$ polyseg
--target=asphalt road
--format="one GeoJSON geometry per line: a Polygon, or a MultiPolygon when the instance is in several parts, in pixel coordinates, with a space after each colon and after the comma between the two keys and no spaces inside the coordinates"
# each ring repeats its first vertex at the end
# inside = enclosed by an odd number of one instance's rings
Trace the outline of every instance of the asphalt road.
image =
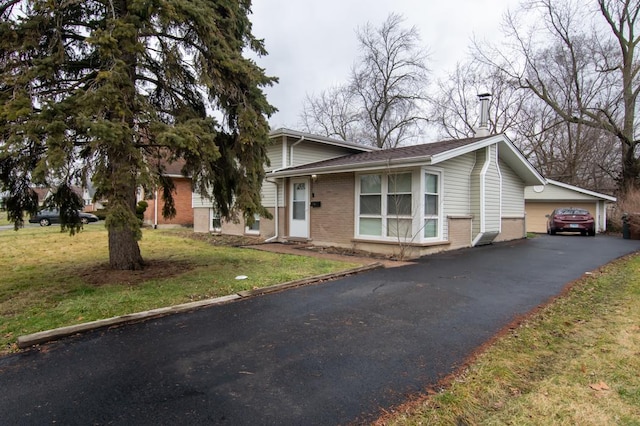
{"type": "Polygon", "coordinates": [[[622,255],[640,250],[640,242],[611,237],[543,236],[538,238],[457,251],[426,257],[414,265],[375,271],[324,283],[71,338],[0,359],[0,424],[128,424],[170,425],[174,424],[297,425],[363,423],[376,417],[380,410],[403,402],[407,396],[425,389],[456,369],[474,350],[510,322],[561,292],[566,284],[622,255]]]}

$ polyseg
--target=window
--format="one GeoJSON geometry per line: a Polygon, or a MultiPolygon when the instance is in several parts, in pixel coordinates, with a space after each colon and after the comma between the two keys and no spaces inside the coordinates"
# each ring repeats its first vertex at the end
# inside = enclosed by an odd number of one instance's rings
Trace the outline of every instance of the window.
{"type": "Polygon", "coordinates": [[[388,175],[376,174],[360,175],[359,180],[359,192],[358,235],[363,236],[402,238],[411,238],[412,230],[412,173],[401,173],[388,175]]]}
{"type": "Polygon", "coordinates": [[[424,170],[419,174],[410,172],[367,174],[357,176],[357,192],[356,196],[358,205],[357,216],[356,237],[379,239],[389,241],[396,241],[400,240],[421,242],[438,240],[442,237],[441,200],[441,172],[430,170],[424,170]]]}
{"type": "Polygon", "coordinates": [[[439,175],[427,172],[425,172],[424,177],[425,186],[424,201],[424,212],[423,235],[424,238],[433,238],[438,237],[439,223],[439,175]]]}
{"type": "Polygon", "coordinates": [[[382,235],[382,184],[381,175],[377,174],[360,176],[360,196],[359,227],[359,235],[378,236],[382,235]]]}
{"type": "Polygon", "coordinates": [[[252,225],[251,226],[247,226],[245,231],[248,233],[255,234],[259,234],[260,230],[260,216],[256,214],[254,217],[254,221],[252,225]]]}
{"type": "Polygon", "coordinates": [[[210,231],[215,232],[221,232],[221,219],[219,214],[216,209],[211,208],[213,209],[210,209],[210,231]]]}
{"type": "Polygon", "coordinates": [[[386,236],[391,237],[412,238],[412,177],[411,173],[387,175],[387,229],[386,236]]]}

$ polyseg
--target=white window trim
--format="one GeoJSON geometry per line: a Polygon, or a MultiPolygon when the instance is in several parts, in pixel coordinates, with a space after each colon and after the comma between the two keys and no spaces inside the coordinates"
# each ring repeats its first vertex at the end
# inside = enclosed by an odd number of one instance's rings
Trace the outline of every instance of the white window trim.
{"type": "Polygon", "coordinates": [[[216,217],[215,210],[212,206],[210,209],[209,207],[209,232],[219,233],[222,232],[222,221],[219,215],[217,215],[219,220],[220,220],[220,227],[214,227],[213,224],[213,219],[216,217]]]}
{"type": "Polygon", "coordinates": [[[436,242],[444,240],[444,195],[443,191],[444,187],[444,170],[440,168],[422,167],[420,173],[420,231],[420,242],[436,242]],[[426,193],[426,179],[424,179],[424,175],[428,173],[438,176],[438,214],[436,215],[438,223],[437,233],[436,237],[424,237],[424,222],[427,217],[425,212],[424,197],[426,193]]]}
{"type": "Polygon", "coordinates": [[[444,170],[440,168],[422,167],[418,169],[385,171],[378,170],[362,172],[356,174],[354,221],[354,238],[366,240],[386,242],[398,242],[399,237],[387,237],[387,220],[394,217],[387,215],[388,183],[388,176],[395,174],[411,173],[412,179],[412,212],[410,216],[397,216],[398,219],[412,218],[412,235],[407,238],[400,238],[401,243],[422,243],[439,242],[444,240],[444,170]],[[424,177],[425,172],[438,175],[438,231],[436,237],[424,238],[424,221],[425,217],[424,204],[424,199],[426,184],[424,177]],[[361,177],[365,175],[381,175],[381,215],[360,215],[361,177]],[[360,217],[367,218],[381,218],[381,235],[377,236],[360,234],[360,217]]]}
{"type": "Polygon", "coordinates": [[[256,221],[257,223],[258,221],[258,229],[256,230],[251,229],[247,226],[245,226],[245,234],[250,235],[260,235],[260,225],[261,217],[257,214],[255,214],[254,217],[256,221]]]}

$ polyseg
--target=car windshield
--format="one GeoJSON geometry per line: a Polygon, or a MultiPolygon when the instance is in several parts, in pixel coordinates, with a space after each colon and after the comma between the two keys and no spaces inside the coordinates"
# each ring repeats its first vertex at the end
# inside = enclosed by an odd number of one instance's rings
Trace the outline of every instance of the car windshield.
{"type": "Polygon", "coordinates": [[[558,209],[555,214],[562,215],[588,215],[589,213],[587,210],[574,208],[567,208],[563,209],[558,209]]]}

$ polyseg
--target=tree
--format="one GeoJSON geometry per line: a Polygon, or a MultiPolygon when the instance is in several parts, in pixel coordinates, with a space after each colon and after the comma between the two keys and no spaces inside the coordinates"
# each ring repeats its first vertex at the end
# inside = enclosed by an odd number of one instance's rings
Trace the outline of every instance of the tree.
{"type": "MultiPolygon", "coordinates": [[[[636,0],[607,0],[575,1],[537,0],[525,2],[520,12],[506,15],[506,23],[508,43],[497,49],[488,49],[484,46],[477,49],[477,57],[497,68],[520,87],[529,91],[548,106],[562,121],[600,130],[616,138],[620,148],[620,168],[616,175],[621,192],[640,186],[640,162],[638,150],[636,105],[640,88],[639,80],[640,62],[637,49],[640,38],[637,32],[640,3],[636,0]]],[[[611,140],[606,137],[596,140],[611,140]]]]}
{"type": "Polygon", "coordinates": [[[455,138],[473,137],[478,127],[479,107],[477,94],[487,92],[491,93],[488,124],[490,134],[508,133],[528,160],[546,177],[598,191],[611,192],[614,186],[612,177],[619,163],[616,158],[615,144],[611,135],[599,129],[592,128],[580,123],[570,123],[563,120],[554,110],[528,90],[520,88],[518,84],[496,68],[472,60],[468,62],[458,64],[456,68],[446,79],[439,81],[431,102],[431,116],[441,136],[455,138]]]}
{"type": "Polygon", "coordinates": [[[263,42],[251,35],[250,0],[226,1],[150,0],[99,0],[73,1],[11,0],[0,5],[0,182],[9,195],[7,201],[8,215],[17,228],[23,224],[23,211],[35,212],[36,206],[32,185],[46,185],[57,189],[51,203],[62,209],[63,228],[73,231],[79,227],[71,187],[72,182],[93,183],[97,196],[109,199],[108,220],[110,266],[116,269],[140,269],[144,265],[137,242],[141,235],[135,213],[137,188],[159,184],[165,186],[165,216],[174,215],[171,182],[161,177],[167,162],[183,161],[182,173],[192,177],[194,189],[213,198],[224,218],[232,218],[241,212],[250,222],[256,213],[269,216],[260,203],[259,189],[264,175],[269,128],[266,119],[274,111],[261,89],[276,82],[252,61],[243,57],[244,48],[264,56],[263,42]],[[212,118],[214,109],[223,120],[212,118]]]}
{"type": "Polygon", "coordinates": [[[320,132],[329,136],[347,137],[356,137],[359,141],[368,143],[381,148],[391,148],[407,142],[418,136],[421,130],[420,124],[426,122],[422,114],[422,104],[427,98],[426,92],[428,81],[429,71],[426,65],[427,54],[420,44],[420,37],[417,29],[413,27],[407,29],[402,26],[404,20],[401,15],[391,14],[380,27],[375,28],[368,24],[356,31],[362,54],[352,69],[348,84],[323,92],[316,98],[308,96],[302,114],[302,122],[307,131],[320,132]]]}
{"type": "Polygon", "coordinates": [[[307,95],[304,104],[301,119],[303,127],[308,131],[322,134],[329,137],[335,137],[345,140],[361,142],[361,138],[359,128],[360,115],[357,111],[355,95],[347,86],[335,86],[322,91],[316,96],[307,95]]]}

